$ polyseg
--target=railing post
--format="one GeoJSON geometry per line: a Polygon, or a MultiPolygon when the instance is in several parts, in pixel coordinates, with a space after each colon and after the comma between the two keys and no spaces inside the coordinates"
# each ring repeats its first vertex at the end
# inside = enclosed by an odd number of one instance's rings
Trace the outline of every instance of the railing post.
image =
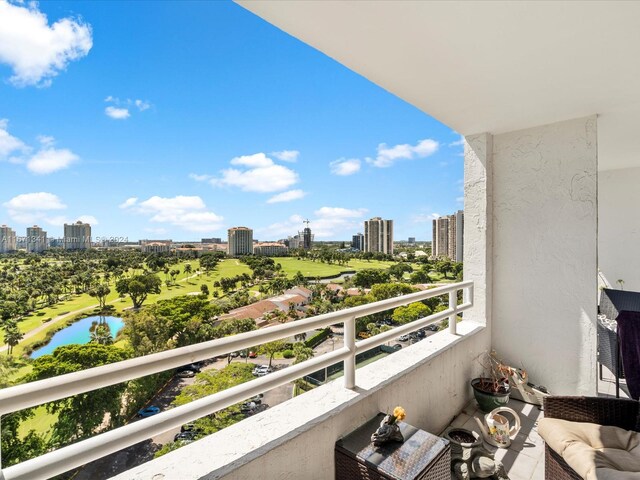
{"type": "Polygon", "coordinates": [[[449,309],[453,309],[453,313],[449,318],[449,332],[454,335],[456,334],[457,324],[457,290],[449,291],[449,309]]]}
{"type": "Polygon", "coordinates": [[[355,383],[356,357],[355,347],[356,325],[356,318],[352,316],[344,322],[344,345],[351,353],[349,357],[344,360],[344,374],[345,388],[350,389],[355,389],[355,383]]]}

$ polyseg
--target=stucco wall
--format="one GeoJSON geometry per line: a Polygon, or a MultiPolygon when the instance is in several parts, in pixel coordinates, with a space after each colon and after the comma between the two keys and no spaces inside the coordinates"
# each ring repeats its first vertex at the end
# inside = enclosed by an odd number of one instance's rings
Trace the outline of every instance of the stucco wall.
{"type": "Polygon", "coordinates": [[[598,205],[599,215],[598,248],[599,266],[602,272],[614,288],[619,288],[618,279],[624,279],[624,290],[640,291],[640,168],[613,170],[600,172],[598,178],[598,205]]]}
{"type": "Polygon", "coordinates": [[[596,350],[595,330],[597,287],[597,153],[595,116],[493,136],[492,182],[493,186],[493,290],[491,334],[493,346],[504,359],[527,370],[534,382],[545,385],[555,394],[595,394],[596,350]]]}

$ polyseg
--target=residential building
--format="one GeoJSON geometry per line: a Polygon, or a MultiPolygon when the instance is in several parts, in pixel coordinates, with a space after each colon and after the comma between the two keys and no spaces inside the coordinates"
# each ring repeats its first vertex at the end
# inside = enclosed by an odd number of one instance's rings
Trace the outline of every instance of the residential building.
{"type": "Polygon", "coordinates": [[[222,239],[219,237],[213,237],[211,238],[203,238],[201,239],[201,243],[206,244],[218,244],[222,243],[222,239]]]}
{"type": "Polygon", "coordinates": [[[353,249],[360,251],[364,251],[364,235],[361,233],[356,233],[358,234],[352,236],[352,241],[351,245],[353,249]]]}
{"type": "Polygon", "coordinates": [[[393,220],[384,220],[380,217],[376,217],[364,222],[364,250],[367,252],[379,252],[392,255],[393,253],[393,220]]]}
{"type": "Polygon", "coordinates": [[[231,257],[244,255],[253,254],[253,230],[246,227],[233,227],[228,230],[228,253],[231,257]]]}
{"type": "Polygon", "coordinates": [[[454,214],[437,218],[432,221],[432,258],[446,257],[455,262],[463,262],[463,251],[464,243],[463,239],[464,223],[464,213],[460,210],[454,214]]]}
{"type": "Polygon", "coordinates": [[[47,232],[40,227],[36,225],[32,227],[28,227],[26,230],[26,248],[27,252],[34,253],[40,253],[46,250],[48,246],[47,237],[47,232]]]}
{"type": "Polygon", "coordinates": [[[91,248],[91,225],[78,220],[76,223],[70,224],[64,224],[64,250],[85,250],[91,248]]]}
{"type": "Polygon", "coordinates": [[[144,253],[167,253],[171,251],[172,245],[172,240],[156,241],[152,241],[142,240],[141,243],[141,251],[144,253]]]}
{"type": "Polygon", "coordinates": [[[299,231],[299,236],[303,239],[302,248],[306,250],[310,250],[312,247],[313,237],[311,229],[309,227],[309,219],[304,222],[306,226],[301,234],[299,231]]]}
{"type": "Polygon", "coordinates": [[[17,242],[16,235],[15,231],[3,224],[0,228],[0,253],[6,253],[15,251],[17,247],[17,242]]]}
{"type": "Polygon", "coordinates": [[[254,246],[254,255],[275,256],[282,256],[287,255],[288,251],[287,246],[282,243],[272,242],[264,242],[260,243],[256,243],[254,246]]]}
{"type": "Polygon", "coordinates": [[[295,235],[293,236],[289,236],[286,243],[289,249],[294,250],[302,247],[303,243],[302,239],[300,235],[295,235]]]}
{"type": "Polygon", "coordinates": [[[416,242],[416,238],[414,237],[409,237],[408,240],[408,244],[415,244],[416,242]]]}

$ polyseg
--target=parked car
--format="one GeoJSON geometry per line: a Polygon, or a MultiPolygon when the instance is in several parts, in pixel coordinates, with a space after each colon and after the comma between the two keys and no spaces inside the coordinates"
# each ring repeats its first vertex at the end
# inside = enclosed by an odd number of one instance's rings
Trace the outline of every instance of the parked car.
{"type": "Polygon", "coordinates": [[[254,415],[263,411],[264,411],[269,408],[269,405],[265,404],[260,404],[262,405],[258,405],[254,408],[248,411],[246,414],[248,416],[254,415]]]}
{"type": "Polygon", "coordinates": [[[181,432],[185,432],[198,431],[194,423],[190,422],[181,426],[181,432]]]}
{"type": "Polygon", "coordinates": [[[423,330],[419,330],[416,332],[416,336],[420,339],[424,339],[426,336],[426,332],[423,330]]]}
{"type": "Polygon", "coordinates": [[[228,355],[232,358],[235,358],[241,355],[240,354],[240,353],[236,351],[237,352],[232,352],[228,355]]]}
{"type": "Polygon", "coordinates": [[[400,350],[402,347],[402,345],[400,344],[395,344],[391,347],[395,350],[400,350]]]}
{"type": "Polygon", "coordinates": [[[177,371],[176,375],[181,378],[187,378],[194,377],[196,374],[197,373],[193,370],[180,370],[178,371],[177,371]]]}
{"type": "Polygon", "coordinates": [[[240,409],[241,413],[247,413],[249,412],[258,406],[255,402],[246,402],[242,404],[240,409]]]}
{"type": "Polygon", "coordinates": [[[138,411],[137,416],[140,418],[144,418],[152,416],[156,414],[160,413],[160,408],[156,406],[152,405],[149,406],[144,408],[138,411]]]}
{"type": "Polygon", "coordinates": [[[264,395],[262,394],[258,394],[247,401],[252,402],[256,404],[261,404],[264,395]]]}
{"type": "Polygon", "coordinates": [[[197,432],[193,431],[186,431],[178,433],[174,436],[174,441],[176,441],[191,442],[195,440],[197,436],[197,432]]]}
{"type": "Polygon", "coordinates": [[[187,364],[189,365],[184,365],[180,367],[178,367],[177,372],[178,373],[182,372],[183,371],[192,371],[198,373],[202,370],[198,364],[187,364]]]}
{"type": "Polygon", "coordinates": [[[248,356],[250,357],[248,358],[257,358],[257,352],[253,351],[250,351],[248,356]]]}
{"type": "Polygon", "coordinates": [[[408,334],[406,334],[399,337],[398,340],[402,342],[406,342],[410,340],[411,338],[412,337],[408,334]]]}
{"type": "Polygon", "coordinates": [[[253,371],[253,375],[258,376],[264,376],[273,371],[271,368],[266,365],[261,365],[256,367],[255,367],[253,371]]]}
{"type": "Polygon", "coordinates": [[[439,326],[434,324],[433,324],[426,326],[425,329],[431,331],[435,332],[439,331],[439,326]]]}

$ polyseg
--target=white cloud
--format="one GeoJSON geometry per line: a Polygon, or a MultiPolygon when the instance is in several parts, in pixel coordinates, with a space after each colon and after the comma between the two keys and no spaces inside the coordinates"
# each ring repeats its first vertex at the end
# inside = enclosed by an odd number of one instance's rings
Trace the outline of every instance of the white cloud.
{"type": "Polygon", "coordinates": [[[250,167],[268,167],[274,165],[274,162],[263,153],[256,153],[256,154],[237,157],[234,158],[229,162],[233,165],[240,165],[250,167]]]}
{"type": "Polygon", "coordinates": [[[281,151],[275,152],[270,153],[276,158],[282,161],[291,162],[296,162],[299,156],[300,152],[296,150],[285,150],[281,151]]]}
{"type": "Polygon", "coordinates": [[[26,161],[28,169],[33,173],[42,175],[52,173],[59,170],[68,168],[73,163],[80,159],[79,157],[68,149],[57,149],[45,146],[37,152],[26,161]]]}
{"type": "Polygon", "coordinates": [[[294,171],[281,165],[277,165],[263,153],[257,153],[252,155],[242,156],[233,158],[230,163],[237,166],[248,167],[248,169],[242,170],[233,168],[222,170],[220,178],[211,178],[210,183],[214,186],[228,186],[237,187],[244,191],[259,192],[265,193],[274,192],[286,189],[298,182],[298,174],[294,171]]]}
{"type": "Polygon", "coordinates": [[[430,222],[442,216],[438,213],[422,213],[414,215],[413,215],[412,219],[413,223],[423,223],[430,222]]]}
{"type": "Polygon", "coordinates": [[[356,173],[360,170],[361,166],[361,161],[358,159],[340,159],[334,161],[330,163],[331,173],[341,176],[347,176],[356,173]]]}
{"type": "Polygon", "coordinates": [[[34,150],[19,139],[9,134],[7,130],[8,122],[6,119],[0,119],[0,161],[4,158],[8,159],[11,163],[20,164],[26,164],[27,168],[33,173],[38,174],[48,174],[63,169],[67,168],[73,163],[79,160],[78,156],[68,149],[58,149],[54,148],[55,141],[54,137],[45,135],[40,135],[36,138],[40,144],[40,148],[33,154],[29,153],[34,150]],[[9,156],[10,154],[20,152],[20,155],[9,156]]]}
{"type": "Polygon", "coordinates": [[[0,0],[0,62],[9,65],[13,71],[13,76],[9,79],[12,84],[22,87],[30,85],[49,86],[53,78],[66,68],[70,62],[86,56],[92,47],[92,34],[90,25],[76,19],[62,18],[50,26],[46,15],[39,11],[36,2],[29,2],[26,7],[0,0]]]}
{"type": "Polygon", "coordinates": [[[196,181],[207,181],[212,179],[212,177],[213,176],[204,174],[204,175],[195,174],[191,173],[188,177],[196,181]]]}
{"type": "Polygon", "coordinates": [[[274,203],[287,202],[302,198],[307,194],[303,190],[298,189],[294,190],[287,191],[276,195],[267,200],[267,203],[274,203]]]}
{"type": "Polygon", "coordinates": [[[19,139],[11,135],[7,130],[8,126],[8,119],[0,119],[0,159],[6,158],[11,154],[15,152],[21,151],[23,152],[27,150],[27,146],[19,139]]]}
{"type": "MultiPolygon", "coordinates": [[[[367,213],[367,209],[363,208],[355,209],[350,209],[338,207],[322,207],[314,212],[314,216],[310,221],[310,227],[316,239],[329,238],[348,237],[355,232],[354,230],[362,230],[362,217],[367,213]]],[[[271,224],[267,227],[261,229],[257,229],[261,236],[272,239],[282,238],[290,235],[294,235],[304,227],[303,223],[304,219],[301,215],[296,214],[289,217],[286,221],[271,224]]]]}
{"type": "Polygon", "coordinates": [[[447,145],[450,147],[453,147],[460,146],[464,145],[464,137],[462,136],[460,136],[458,140],[451,142],[447,145]]]}
{"type": "Polygon", "coordinates": [[[67,208],[57,195],[46,192],[35,192],[33,193],[21,194],[3,203],[9,214],[12,219],[17,222],[26,224],[31,223],[35,223],[42,220],[47,221],[51,218],[57,217],[49,217],[49,212],[59,210],[63,210],[67,208]]]}
{"type": "Polygon", "coordinates": [[[375,159],[369,158],[366,161],[379,168],[389,167],[393,165],[396,161],[406,159],[423,158],[431,155],[438,150],[439,144],[437,141],[430,139],[425,139],[420,141],[415,145],[401,144],[389,147],[384,143],[379,144],[377,150],[377,155],[375,159]]]}
{"type": "Polygon", "coordinates": [[[150,108],[151,106],[151,104],[149,102],[140,100],[141,99],[136,99],[134,102],[135,106],[137,107],[140,112],[144,111],[150,108]]]}
{"type": "Polygon", "coordinates": [[[130,197],[132,198],[128,198],[126,201],[119,205],[119,208],[125,209],[135,205],[137,203],[138,199],[137,197],[130,197]]]}
{"type": "Polygon", "coordinates": [[[98,225],[99,223],[95,216],[89,215],[82,215],[76,218],[75,222],[79,221],[90,224],[91,225],[98,225]]]}
{"type": "Polygon", "coordinates": [[[168,198],[154,196],[142,202],[138,202],[136,197],[128,198],[120,207],[149,217],[149,221],[156,223],[167,223],[189,231],[202,232],[217,230],[221,228],[223,218],[208,210],[203,200],[197,196],[179,196],[168,198]]]}
{"type": "Polygon", "coordinates": [[[130,117],[130,111],[126,108],[120,108],[112,106],[105,107],[105,114],[113,119],[125,119],[130,117]]]}

